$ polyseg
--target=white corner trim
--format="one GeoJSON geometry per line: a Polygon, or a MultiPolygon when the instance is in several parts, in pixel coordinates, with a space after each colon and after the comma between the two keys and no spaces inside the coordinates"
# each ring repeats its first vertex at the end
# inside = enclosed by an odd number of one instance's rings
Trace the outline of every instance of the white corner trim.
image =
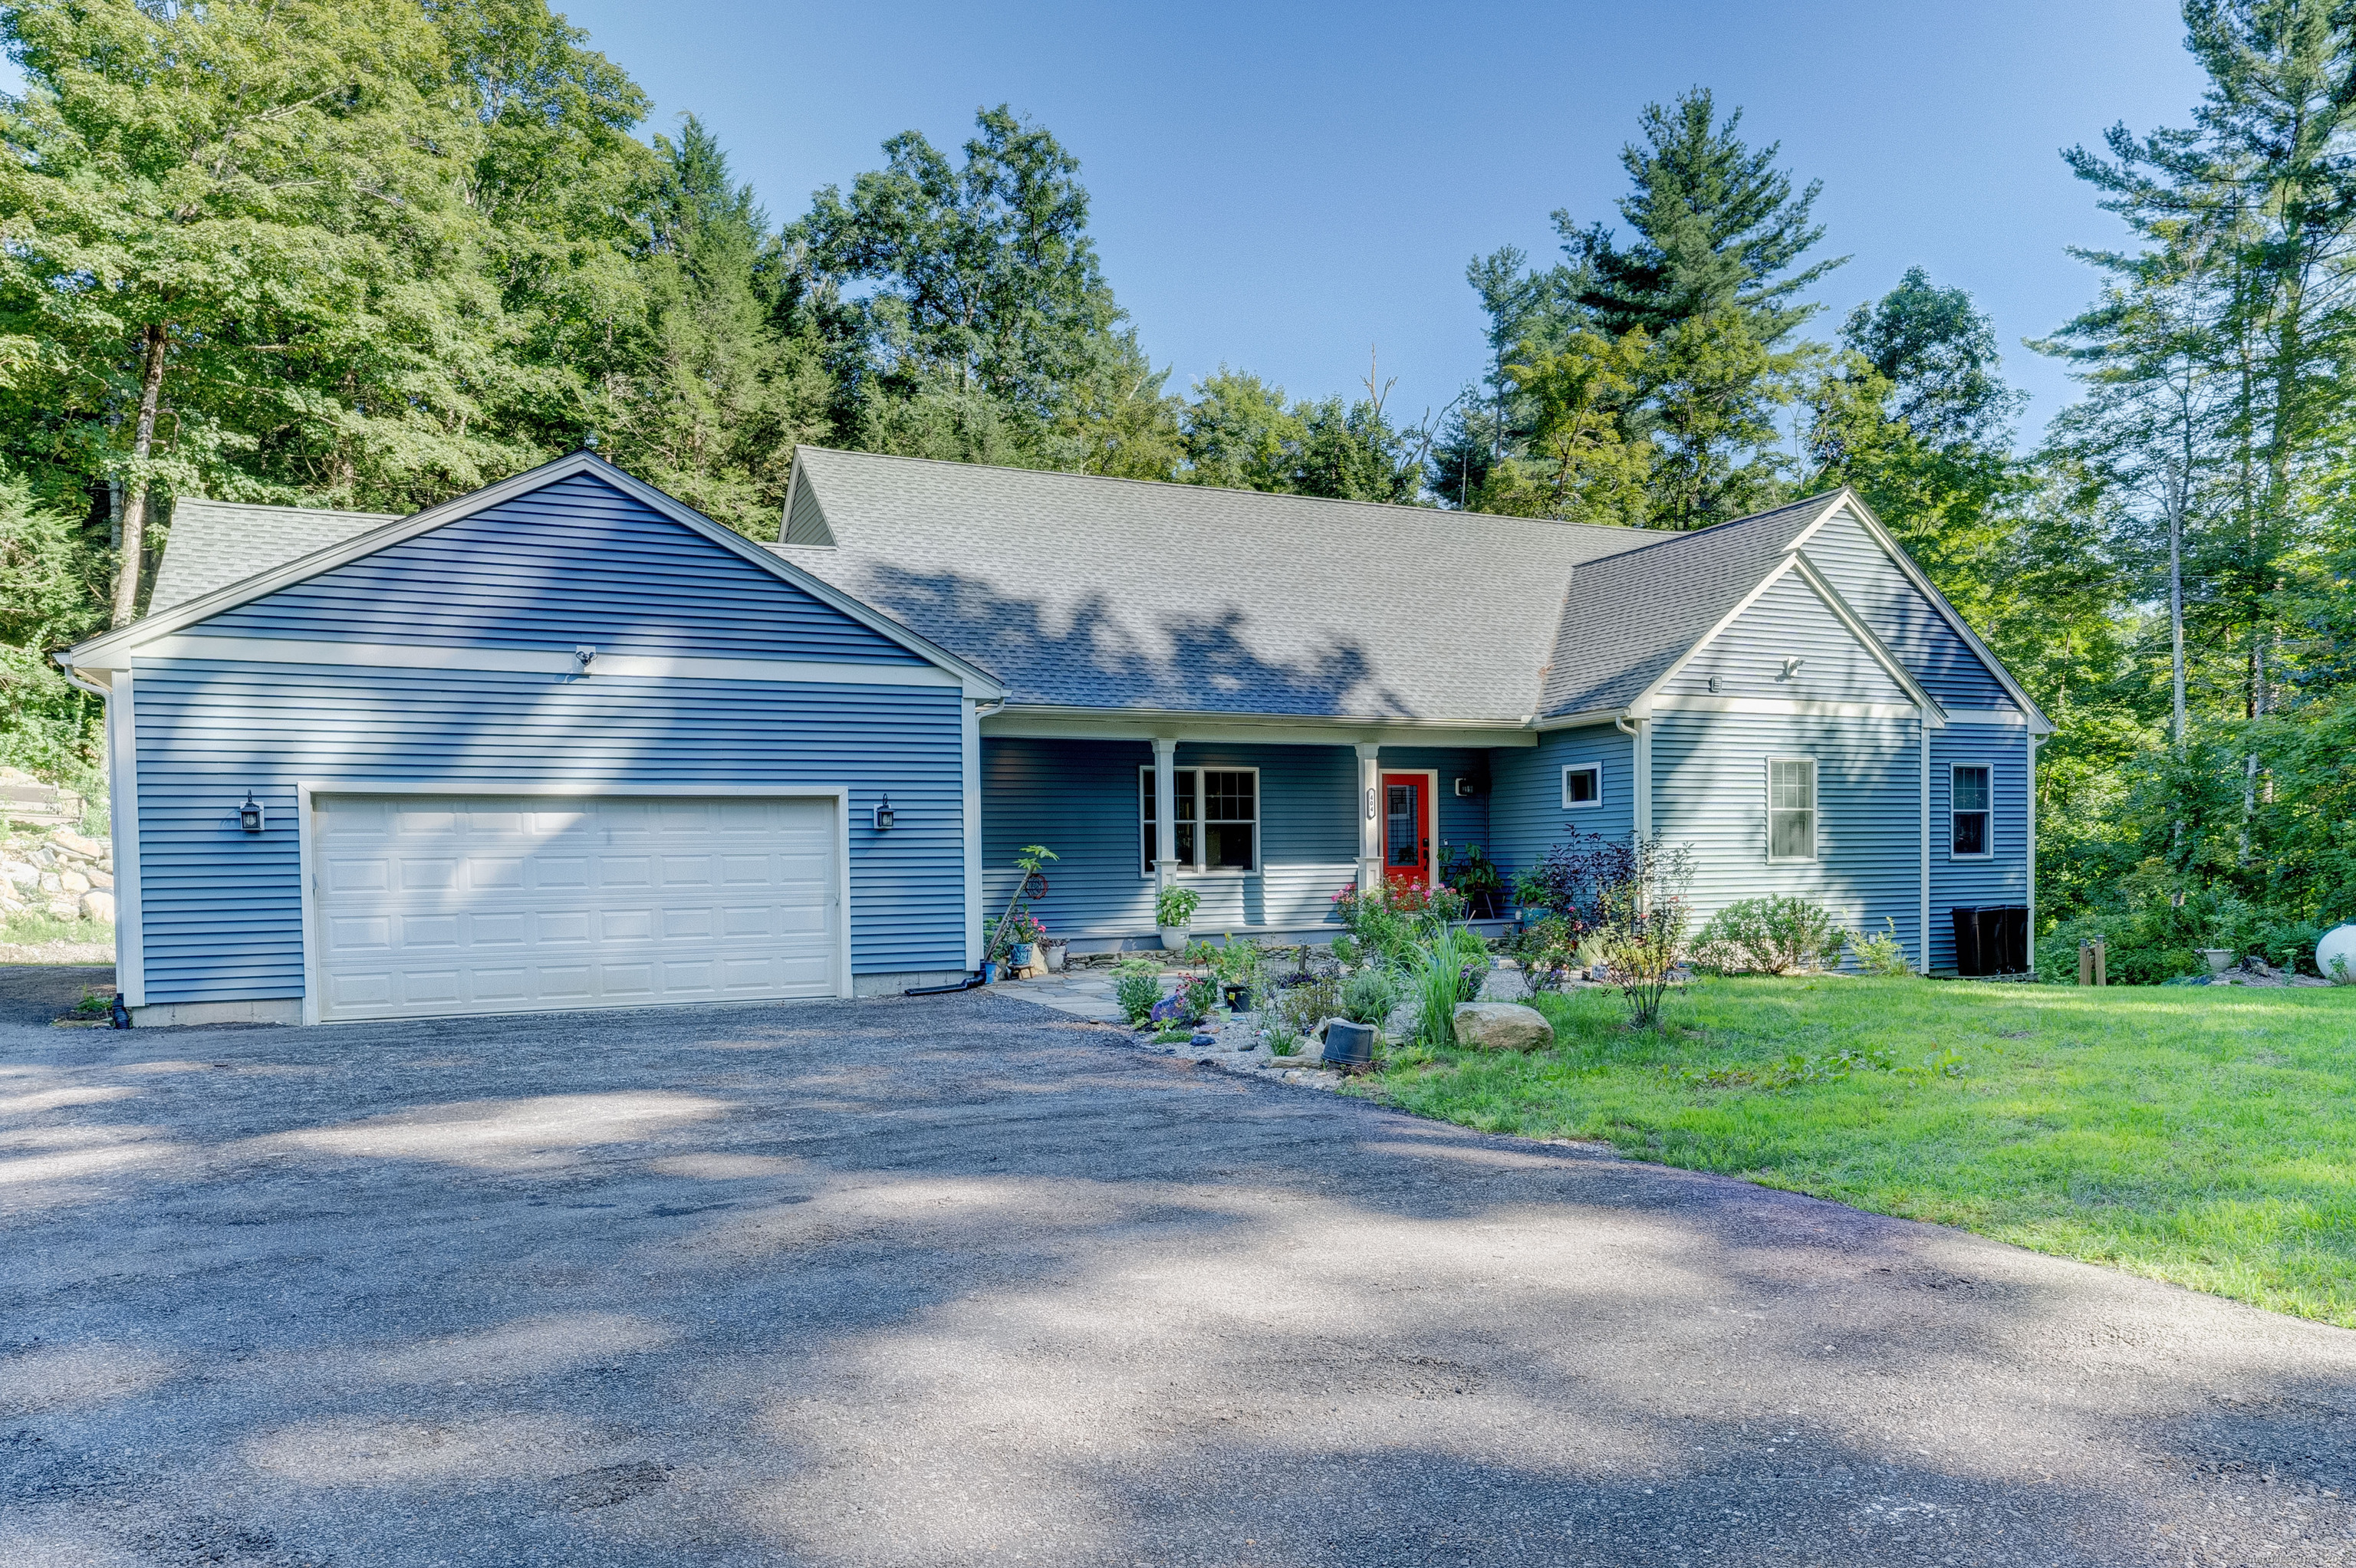
{"type": "Polygon", "coordinates": [[[1805,699],[1715,697],[1697,694],[1669,694],[1655,699],[1650,706],[1656,711],[1689,711],[1757,715],[1830,717],[1913,720],[1923,713],[1912,704],[1821,701],[1805,699]]]}
{"type": "Polygon", "coordinates": [[[2036,940],[2038,840],[2037,819],[2037,755],[2042,737],[2033,731],[2027,738],[2026,856],[2026,896],[2029,965],[2033,974],[2036,961],[2034,947],[2036,940]]]}
{"type": "Polygon", "coordinates": [[[1932,863],[1931,842],[1931,783],[1932,752],[1930,726],[1925,722],[1920,730],[1921,846],[1918,974],[1930,974],[1932,892],[1931,888],[1932,863]]]}
{"type": "Polygon", "coordinates": [[[849,848],[849,787],[844,785],[693,784],[651,785],[608,780],[515,781],[462,778],[382,780],[304,779],[295,783],[304,984],[300,1020],[305,1025],[320,1024],[319,903],[315,849],[315,801],[319,795],[512,796],[559,798],[828,798],[834,803],[836,953],[837,996],[848,999],[855,995],[852,969],[852,917],[849,848]]]}
{"type": "MultiPolygon", "coordinates": [[[[239,638],[181,635],[162,637],[137,648],[110,655],[127,668],[133,656],[315,666],[435,669],[576,676],[580,667],[572,649],[525,649],[304,640],[259,637],[239,638]]],[[[600,652],[581,679],[593,682],[600,677],[681,678],[813,684],[957,688],[966,685],[958,675],[930,664],[907,665],[728,657],[624,656],[600,652]]]]}
{"type": "Polygon", "coordinates": [[[115,874],[117,988],[126,1007],[145,1006],[144,921],[138,818],[137,754],[134,680],[126,670],[114,677],[105,705],[110,802],[110,838],[115,874]]]}
{"type": "Polygon", "coordinates": [[[961,701],[962,810],[964,816],[964,906],[965,910],[964,967],[969,973],[978,972],[980,961],[981,925],[985,916],[982,889],[983,863],[979,700],[961,701]]]}
{"type": "Polygon", "coordinates": [[[1653,723],[1646,720],[1637,720],[1633,744],[1634,784],[1633,827],[1637,838],[1650,838],[1654,831],[1653,723]]]}

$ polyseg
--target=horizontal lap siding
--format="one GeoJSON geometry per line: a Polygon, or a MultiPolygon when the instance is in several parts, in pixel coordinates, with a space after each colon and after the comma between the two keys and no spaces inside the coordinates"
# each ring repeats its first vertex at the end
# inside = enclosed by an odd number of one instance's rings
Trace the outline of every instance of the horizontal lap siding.
{"type": "Polygon", "coordinates": [[[1965,709],[2011,709],[2016,706],[1997,679],[1937,608],[1887,555],[1862,525],[1842,513],[1828,520],[1803,549],[1805,556],[1912,676],[1940,704],[1965,709]]]}
{"type": "Polygon", "coordinates": [[[1913,699],[1800,575],[1787,572],[1708,645],[1663,689],[1676,694],[1709,694],[1709,679],[1719,678],[1718,696],[1814,701],[1912,703],[1913,699]],[[1803,661],[1789,679],[1782,678],[1783,661],[1795,656],[1803,661]]]}
{"type": "Polygon", "coordinates": [[[1958,724],[1933,732],[1932,743],[1932,966],[1938,970],[1955,966],[1952,910],[1958,905],[2012,905],[2027,903],[2028,752],[2026,729],[2015,726],[1958,724]],[[1987,764],[1992,770],[1991,858],[1987,859],[1952,859],[1952,767],[1957,764],[1987,764]]]}
{"type": "Polygon", "coordinates": [[[563,649],[585,644],[615,656],[755,657],[922,664],[918,656],[856,620],[590,475],[580,475],[486,509],[188,627],[187,635],[563,649]]]}
{"type": "Polygon", "coordinates": [[[1670,846],[1689,845],[1694,852],[1694,927],[1727,903],[1777,893],[1805,897],[1826,907],[1841,923],[1869,935],[1882,933],[1889,919],[1912,956],[1920,959],[1921,817],[1919,726],[1912,720],[1671,713],[1653,720],[1653,795],[1655,832],[1670,846]],[[1818,861],[1770,865],[1767,860],[1766,760],[1770,757],[1815,757],[1818,765],[1818,861]]]}
{"type": "Polygon", "coordinates": [[[139,662],[135,671],[143,938],[150,1003],[297,997],[304,988],[295,785],[301,781],[452,781],[458,791],[583,782],[602,794],[626,794],[631,786],[827,784],[851,790],[850,887],[853,966],[860,972],[957,969],[964,964],[960,698],[954,689],[380,669],[173,660],[139,662]],[[257,839],[238,829],[236,809],[249,789],[267,806],[269,829],[257,839]],[[889,834],[875,834],[868,813],[888,790],[897,820],[889,834]]]}
{"type": "MultiPolygon", "coordinates": [[[[1137,771],[1152,763],[1147,742],[1008,739],[985,739],[981,749],[985,909],[993,922],[1014,890],[1012,858],[1024,844],[1044,843],[1059,857],[1046,870],[1050,892],[1035,912],[1051,933],[1066,937],[1139,934],[1154,929],[1153,890],[1141,864],[1142,805],[1137,771]]],[[[1350,747],[1180,744],[1177,767],[1256,767],[1260,770],[1260,871],[1248,876],[1182,873],[1182,881],[1204,895],[1193,928],[1203,934],[1257,926],[1300,927],[1331,920],[1331,894],[1355,876],[1355,760],[1350,747]]]]}
{"type": "Polygon", "coordinates": [[[1510,890],[1513,876],[1534,866],[1550,847],[1566,839],[1570,829],[1623,840],[1633,829],[1633,741],[1610,724],[1545,732],[1535,748],[1497,748],[1491,752],[1490,853],[1504,871],[1510,890]],[[1593,809],[1568,810],[1561,805],[1561,771],[1566,765],[1600,764],[1601,804],[1593,809]]]}
{"type": "MultiPolygon", "coordinates": [[[[1486,853],[1490,836],[1489,752],[1484,749],[1383,746],[1377,757],[1382,769],[1405,772],[1428,771],[1437,773],[1437,852],[1442,845],[1450,855],[1461,854],[1467,845],[1481,845],[1486,853]],[[1457,778],[1471,779],[1474,794],[1460,797],[1454,791],[1457,778]]],[[[1345,879],[1355,883],[1356,844],[1354,821],[1346,856],[1351,865],[1345,879]]],[[[1345,782],[1344,811],[1348,814],[1355,784],[1345,782]]],[[[1344,748],[1342,753],[1355,768],[1355,752],[1344,748]]]]}

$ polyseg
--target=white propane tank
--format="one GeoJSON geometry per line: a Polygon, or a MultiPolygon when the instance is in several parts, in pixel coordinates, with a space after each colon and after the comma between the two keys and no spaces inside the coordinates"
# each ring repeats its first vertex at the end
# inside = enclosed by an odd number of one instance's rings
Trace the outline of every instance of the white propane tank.
{"type": "Polygon", "coordinates": [[[2316,953],[2317,967],[2321,975],[2336,983],[2356,985],[2356,924],[2344,923],[2325,933],[2319,942],[2316,953]]]}

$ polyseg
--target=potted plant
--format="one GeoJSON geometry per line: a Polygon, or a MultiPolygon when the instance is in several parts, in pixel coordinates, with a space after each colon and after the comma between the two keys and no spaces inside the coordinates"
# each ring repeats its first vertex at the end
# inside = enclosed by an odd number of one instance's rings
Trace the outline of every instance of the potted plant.
{"type": "Polygon", "coordinates": [[[1191,920],[1201,901],[1201,894],[1194,890],[1173,884],[1162,890],[1156,899],[1156,918],[1163,948],[1175,952],[1186,946],[1191,920]]]}
{"type": "Polygon", "coordinates": [[[1038,960],[1038,949],[1046,934],[1036,919],[1026,912],[1020,912],[1006,925],[1004,936],[1010,966],[1018,971],[1029,970],[1038,960]]]}

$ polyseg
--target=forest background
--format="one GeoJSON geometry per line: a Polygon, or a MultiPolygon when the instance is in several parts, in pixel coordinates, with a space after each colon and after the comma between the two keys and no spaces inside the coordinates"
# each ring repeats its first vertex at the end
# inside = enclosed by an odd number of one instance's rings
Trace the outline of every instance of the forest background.
{"type": "Polygon", "coordinates": [[[873,168],[775,221],[699,121],[645,135],[646,94],[541,0],[33,3],[0,5],[0,37],[25,83],[0,109],[0,760],[94,790],[101,762],[97,701],[63,682],[48,654],[139,609],[178,495],[406,513],[585,443],[744,533],[772,539],[796,443],[1651,528],[1693,528],[1843,483],[1856,486],[2057,721],[2039,772],[2040,907],[2057,953],[2096,927],[2156,978],[2192,945],[2253,944],[2286,958],[2320,925],[2356,916],[2356,597],[2348,460],[2356,324],[2356,16],[2317,0],[2192,0],[2182,20],[2208,90],[2178,126],[2127,129],[2066,155],[2091,199],[2124,220],[2129,243],[2095,253],[2101,293],[2034,347],[2071,366],[2083,392],[2024,451],[1992,326],[1966,292],[1913,268],[1847,314],[1811,306],[1844,260],[1811,214],[1819,190],[1704,87],[1645,109],[1621,155],[1628,187],[1614,213],[1556,211],[1557,254],[1498,248],[1467,268],[1486,320],[1486,374],[1442,409],[1402,419],[1376,365],[1358,389],[1301,398],[1238,368],[1173,389],[1118,303],[1093,246],[1078,160],[1046,128],[1002,106],[982,110],[961,149],[896,135],[873,168]]]}

